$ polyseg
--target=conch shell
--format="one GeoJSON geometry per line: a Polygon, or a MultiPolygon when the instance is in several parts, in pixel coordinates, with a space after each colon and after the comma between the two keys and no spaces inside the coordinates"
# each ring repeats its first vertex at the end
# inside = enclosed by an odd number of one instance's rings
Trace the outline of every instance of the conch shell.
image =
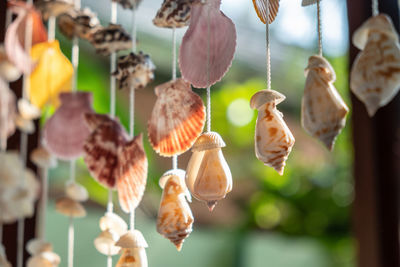
{"type": "Polygon", "coordinates": [[[232,176],[228,165],[222,153],[221,148],[226,146],[224,142],[219,134],[215,132],[205,132],[196,141],[192,149],[193,153],[188,164],[186,179],[186,184],[190,192],[197,199],[206,202],[211,212],[213,210],[217,202],[225,197],[232,189],[232,176]]]}
{"type": "Polygon", "coordinates": [[[157,221],[157,231],[162,235],[169,239],[176,247],[179,252],[182,247],[185,238],[187,238],[192,231],[192,226],[194,219],[190,208],[187,202],[187,190],[185,182],[185,171],[181,170],[171,170],[164,174],[160,180],[160,184],[163,189],[163,194],[159,209],[157,221]]]}
{"type": "Polygon", "coordinates": [[[399,39],[396,31],[390,18],[384,14],[380,14],[369,19],[354,33],[353,40],[354,45],[363,51],[359,53],[352,66],[350,86],[352,91],[366,106],[369,116],[372,117],[380,107],[384,106],[390,102],[395,96],[400,88],[400,52],[399,39]]]}
{"type": "Polygon", "coordinates": [[[201,133],[205,122],[205,108],[202,99],[196,93],[192,92],[190,84],[182,79],[177,79],[163,84],[156,87],[155,91],[157,96],[157,100],[154,106],[151,117],[148,124],[148,133],[150,142],[154,150],[162,156],[169,156],[178,155],[188,150],[193,144],[201,133]]]}
{"type": "Polygon", "coordinates": [[[158,11],[155,18],[153,20],[154,25],[165,28],[178,28],[187,26],[189,24],[191,7],[193,0],[164,0],[164,1],[161,7],[158,11]]]}
{"type": "Polygon", "coordinates": [[[268,15],[268,23],[271,24],[275,19],[277,15],[279,8],[279,0],[253,0],[253,4],[258,16],[263,23],[265,24],[267,20],[267,13],[268,15]],[[267,5],[269,6],[269,10],[267,10],[267,5]]]}
{"type": "Polygon", "coordinates": [[[235,26],[231,20],[220,10],[221,0],[208,0],[204,4],[199,1],[193,2],[191,13],[190,25],[183,38],[180,50],[179,59],[179,63],[183,78],[193,84],[193,86],[200,88],[206,88],[221,80],[231,65],[236,47],[236,31],[235,26]]]}
{"type": "Polygon", "coordinates": [[[290,130],[283,119],[283,114],[276,109],[276,105],[284,100],[285,96],[273,90],[262,90],[253,95],[250,102],[251,108],[258,110],[258,114],[255,133],[255,152],[258,159],[268,166],[272,167],[281,175],[283,174],[285,163],[290,153],[295,142],[295,140],[290,130]]]}
{"type": "Polygon", "coordinates": [[[334,70],[327,60],[320,56],[314,55],[309,58],[309,63],[306,72],[307,77],[302,104],[302,127],[311,135],[317,138],[323,142],[329,150],[332,150],[337,136],[345,126],[346,120],[346,116],[348,112],[348,108],[333,85],[336,78],[334,70]]]}

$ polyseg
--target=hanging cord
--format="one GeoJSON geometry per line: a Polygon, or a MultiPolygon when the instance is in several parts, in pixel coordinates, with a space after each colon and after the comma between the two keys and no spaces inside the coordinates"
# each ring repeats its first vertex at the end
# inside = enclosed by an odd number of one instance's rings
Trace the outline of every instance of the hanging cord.
{"type": "Polygon", "coordinates": [[[378,0],[372,0],[372,14],[373,16],[377,16],[379,13],[379,9],[378,0]]]}
{"type": "Polygon", "coordinates": [[[73,217],[70,217],[69,220],[68,238],[69,242],[68,243],[68,267],[73,267],[74,251],[74,230],[73,217]]]}
{"type": "Polygon", "coordinates": [[[36,237],[41,239],[44,240],[46,239],[45,228],[46,230],[46,210],[48,199],[48,170],[49,169],[45,168],[40,170],[41,173],[42,183],[41,197],[38,209],[38,213],[39,213],[37,220],[36,233],[36,237]]]}
{"type": "MultiPolygon", "coordinates": [[[[177,76],[177,66],[176,61],[177,63],[176,46],[176,41],[177,43],[176,36],[176,29],[177,28],[173,27],[172,32],[172,80],[176,80],[177,76]]],[[[172,169],[177,169],[178,167],[178,157],[177,155],[173,155],[172,160],[172,169]]]]}
{"type": "Polygon", "coordinates": [[[269,20],[269,12],[270,14],[269,5],[269,0],[268,1],[266,7],[267,5],[266,12],[267,10],[266,16],[267,20],[266,18],[266,62],[267,80],[267,89],[270,90],[271,88],[271,54],[270,39],[269,20]]]}
{"type": "MultiPolygon", "coordinates": [[[[210,9],[208,9],[207,26],[207,64],[206,69],[207,69],[206,73],[207,77],[207,85],[209,85],[210,81],[210,37],[211,33],[210,24],[210,9]]],[[[207,132],[210,132],[211,130],[211,86],[208,86],[207,89],[207,132]]]]}
{"type": "Polygon", "coordinates": [[[322,34],[322,30],[321,13],[320,0],[317,0],[317,15],[318,39],[319,51],[319,55],[322,56],[323,54],[322,34]]]}

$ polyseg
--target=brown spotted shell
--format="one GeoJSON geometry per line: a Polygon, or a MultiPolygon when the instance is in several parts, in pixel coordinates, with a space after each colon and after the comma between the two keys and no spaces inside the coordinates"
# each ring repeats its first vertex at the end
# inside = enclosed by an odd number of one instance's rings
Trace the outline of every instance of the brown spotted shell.
{"type": "Polygon", "coordinates": [[[117,24],[111,24],[107,27],[101,27],[92,33],[90,41],[95,48],[97,53],[102,55],[107,56],[114,52],[117,52],[121,50],[127,50],[132,48],[132,42],[131,38],[128,33],[124,30],[122,26],[117,24]]]}
{"type": "Polygon", "coordinates": [[[157,100],[154,106],[151,117],[148,124],[148,134],[151,145],[156,152],[163,156],[169,156],[178,155],[188,150],[193,145],[197,138],[201,134],[205,121],[205,108],[202,99],[192,91],[189,83],[182,79],[177,79],[163,84],[156,87],[155,91],[157,96],[157,100]]]}
{"type": "Polygon", "coordinates": [[[255,150],[257,158],[266,165],[272,167],[281,175],[283,174],[284,168],[287,159],[295,142],[295,140],[290,130],[283,119],[283,114],[276,109],[277,103],[280,103],[284,98],[284,96],[273,90],[262,90],[253,95],[251,102],[251,107],[258,109],[258,115],[256,123],[255,140],[255,150]],[[263,105],[261,100],[265,101],[263,105]]]}
{"type": "Polygon", "coordinates": [[[79,38],[91,41],[92,33],[94,30],[102,28],[96,14],[92,12],[89,8],[86,8],[81,10],[77,9],[71,9],[66,12],[61,14],[57,19],[59,28],[62,33],[68,38],[71,39],[75,36],[78,36],[79,38]]]}
{"type": "Polygon", "coordinates": [[[153,20],[154,25],[165,28],[178,28],[188,26],[190,18],[191,5],[194,0],[164,0],[164,1],[161,7],[158,11],[155,18],[153,20]]]}
{"type": "Polygon", "coordinates": [[[268,21],[270,25],[275,19],[277,15],[279,8],[279,0],[253,0],[253,4],[258,16],[263,23],[265,24],[267,20],[267,14],[268,16],[268,21]],[[269,10],[267,10],[267,5],[269,5],[269,10]]]}
{"type": "Polygon", "coordinates": [[[338,93],[333,84],[336,78],[335,72],[332,67],[326,59],[316,55],[309,58],[309,64],[306,70],[307,77],[302,104],[302,126],[309,134],[318,139],[325,144],[328,149],[332,150],[337,136],[345,126],[346,120],[346,116],[348,112],[348,108],[338,93]]]}

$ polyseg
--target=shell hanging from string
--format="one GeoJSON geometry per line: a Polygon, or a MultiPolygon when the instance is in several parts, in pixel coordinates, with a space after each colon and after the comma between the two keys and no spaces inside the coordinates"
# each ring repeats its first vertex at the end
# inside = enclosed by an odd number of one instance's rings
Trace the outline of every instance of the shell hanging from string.
{"type": "Polygon", "coordinates": [[[346,116],[349,110],[332,83],[337,79],[333,68],[326,59],[317,55],[309,57],[309,63],[305,73],[307,78],[302,101],[302,115],[301,120],[303,128],[312,136],[319,139],[329,150],[332,150],[337,136],[345,126],[346,120],[346,116]]]}
{"type": "Polygon", "coordinates": [[[127,50],[131,49],[132,45],[132,40],[131,38],[121,25],[109,23],[111,24],[107,27],[101,27],[94,31],[92,35],[91,43],[95,48],[97,53],[104,56],[109,56],[111,53],[116,52],[123,50],[127,50]]]}
{"type": "Polygon", "coordinates": [[[97,30],[102,28],[96,14],[92,12],[88,7],[83,9],[71,9],[66,12],[61,14],[58,18],[58,25],[60,30],[67,38],[71,39],[75,36],[85,40],[92,41],[92,34],[97,30]]]}
{"type": "Polygon", "coordinates": [[[350,86],[353,93],[365,104],[369,116],[372,117],[380,107],[387,105],[397,94],[400,88],[400,51],[399,38],[397,33],[390,18],[384,14],[380,14],[369,19],[353,34],[353,44],[361,50],[353,64],[351,75],[350,86]]]}
{"type": "Polygon", "coordinates": [[[253,0],[253,4],[256,12],[260,20],[265,24],[267,20],[267,16],[268,18],[268,23],[271,24],[275,19],[278,13],[279,7],[279,1],[281,0],[253,0]],[[266,9],[269,8],[268,10],[266,9]]]}
{"type": "Polygon", "coordinates": [[[157,96],[157,100],[154,106],[151,117],[148,124],[148,134],[151,145],[156,152],[163,156],[170,156],[182,154],[188,150],[194,143],[203,130],[205,119],[205,108],[202,99],[196,93],[192,92],[190,84],[182,79],[177,79],[158,86],[154,89],[157,96]]]}
{"type": "Polygon", "coordinates": [[[27,243],[26,248],[30,255],[32,256],[28,258],[27,267],[56,267],[60,264],[61,260],[57,254],[53,252],[53,248],[52,244],[41,239],[32,239],[27,243]]]}
{"type": "Polygon", "coordinates": [[[148,265],[147,257],[145,249],[148,245],[141,232],[137,230],[130,230],[124,235],[120,238],[116,244],[117,246],[121,247],[121,251],[122,255],[116,265],[116,267],[147,267],[148,265]]]}
{"type": "Polygon", "coordinates": [[[17,103],[18,109],[18,113],[15,117],[15,123],[19,130],[24,133],[28,134],[32,134],[35,132],[36,128],[34,122],[34,120],[40,118],[41,114],[41,110],[30,102],[29,100],[22,98],[20,99],[19,99],[17,103]]]}
{"type": "Polygon", "coordinates": [[[190,16],[191,12],[191,7],[194,0],[164,0],[164,1],[161,7],[158,11],[153,21],[153,25],[164,28],[179,28],[184,27],[189,25],[190,16]]]}

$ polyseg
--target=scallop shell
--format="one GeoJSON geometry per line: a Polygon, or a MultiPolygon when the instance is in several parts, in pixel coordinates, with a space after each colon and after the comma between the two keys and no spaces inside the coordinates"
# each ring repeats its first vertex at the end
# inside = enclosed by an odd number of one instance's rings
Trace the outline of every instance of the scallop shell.
{"type": "Polygon", "coordinates": [[[24,98],[22,98],[18,100],[18,110],[21,117],[27,120],[34,120],[40,118],[41,114],[41,110],[32,104],[26,99],[24,98]]]}
{"type": "Polygon", "coordinates": [[[91,175],[102,185],[111,189],[115,187],[120,170],[118,168],[118,152],[121,146],[122,146],[128,141],[128,134],[127,134],[118,120],[111,119],[108,115],[93,114],[85,114],[85,118],[88,125],[92,130],[92,132],[86,140],[84,146],[84,160],[88,168],[91,175]]]}
{"type": "Polygon", "coordinates": [[[47,21],[51,16],[57,17],[73,8],[74,6],[72,2],[68,0],[39,0],[34,3],[36,8],[39,10],[42,16],[43,20],[47,21]]]}
{"type": "Polygon", "coordinates": [[[100,22],[95,13],[88,8],[81,9],[83,10],[77,9],[71,9],[64,13],[59,16],[58,20],[58,25],[60,30],[67,38],[71,39],[75,36],[86,40],[91,41],[93,31],[101,28],[100,22]]]}
{"type": "Polygon", "coordinates": [[[113,74],[119,82],[119,89],[128,89],[132,87],[136,89],[141,89],[147,86],[147,84],[154,80],[154,76],[155,66],[151,60],[149,55],[147,55],[140,51],[138,54],[132,53],[118,58],[117,66],[117,70],[113,74]]]}
{"type": "Polygon", "coordinates": [[[322,1],[320,0],[302,0],[302,6],[307,6],[315,4],[319,1],[322,1]]]}
{"type": "Polygon", "coordinates": [[[0,133],[1,147],[4,148],[6,147],[7,138],[14,134],[16,126],[15,124],[16,108],[16,97],[13,91],[11,91],[7,84],[0,78],[0,133]]]}
{"type": "Polygon", "coordinates": [[[179,252],[182,247],[185,238],[187,238],[192,231],[192,226],[194,219],[190,208],[186,200],[187,192],[185,181],[185,171],[181,172],[171,173],[168,175],[168,179],[165,183],[162,198],[159,209],[157,221],[157,231],[162,235],[169,239],[176,247],[179,252]]]}
{"type": "Polygon", "coordinates": [[[61,93],[60,95],[61,105],[47,122],[44,127],[44,132],[43,136],[45,145],[48,150],[57,157],[62,159],[69,160],[80,157],[83,153],[83,146],[90,133],[89,129],[84,119],[84,114],[87,113],[93,112],[92,103],[93,102],[91,93],[85,92],[74,92],[70,93],[61,93]]]}
{"type": "Polygon", "coordinates": [[[146,253],[144,248],[125,248],[127,249],[122,249],[122,254],[120,258],[115,267],[148,267],[148,263],[146,253]]]}
{"type": "Polygon", "coordinates": [[[153,24],[159,27],[168,28],[178,28],[187,26],[189,24],[191,7],[193,0],[164,0],[164,1],[161,7],[158,11],[155,18],[153,20],[153,24]]]}
{"type": "Polygon", "coordinates": [[[258,110],[258,115],[256,123],[255,138],[255,149],[256,157],[266,165],[272,167],[281,175],[283,174],[285,163],[290,153],[295,142],[295,140],[290,130],[283,119],[283,114],[276,109],[276,105],[282,101],[285,97],[277,92],[272,90],[262,90],[253,95],[250,104],[252,108],[258,110]]]}
{"type": "Polygon", "coordinates": [[[130,230],[122,236],[120,238],[117,242],[116,245],[124,249],[129,248],[145,248],[149,247],[143,235],[140,231],[136,230],[130,230]]]}
{"type": "Polygon", "coordinates": [[[180,50],[179,59],[179,63],[183,78],[193,84],[193,86],[200,88],[206,88],[221,80],[228,70],[232,62],[236,46],[236,31],[234,23],[220,11],[220,0],[210,0],[204,4],[197,2],[193,3],[191,13],[190,25],[183,38],[180,50]]]}
{"type": "Polygon", "coordinates": [[[94,244],[97,251],[104,255],[115,255],[119,253],[120,249],[120,247],[115,246],[116,240],[117,242],[118,236],[114,232],[108,229],[109,230],[102,231],[98,237],[94,240],[94,244]]]}
{"type": "Polygon", "coordinates": [[[102,231],[110,230],[120,236],[127,232],[127,228],[128,228],[126,223],[121,217],[114,213],[110,212],[106,212],[104,216],[100,219],[100,223],[99,224],[102,231]]]}
{"type": "Polygon", "coordinates": [[[253,0],[253,4],[257,14],[261,21],[265,24],[267,20],[267,13],[269,18],[268,21],[270,25],[275,19],[278,13],[279,7],[279,0],[253,0]],[[269,10],[267,10],[267,5],[269,6],[269,10]]]}
{"type": "Polygon", "coordinates": [[[307,77],[302,104],[302,127],[311,135],[317,138],[323,142],[329,150],[332,150],[337,136],[345,126],[346,120],[346,116],[348,112],[348,108],[338,93],[333,84],[336,78],[335,72],[332,67],[326,59],[317,55],[309,57],[309,64],[306,70],[307,77]]]}
{"type": "Polygon", "coordinates": [[[369,116],[372,117],[380,107],[384,106],[390,102],[397,94],[400,88],[400,47],[398,37],[391,20],[387,15],[382,14],[371,18],[355,33],[354,38],[355,44],[364,49],[358,55],[353,64],[351,75],[350,87],[352,91],[366,106],[369,116]]]}
{"type": "Polygon", "coordinates": [[[128,34],[122,27],[123,26],[115,24],[111,24],[107,27],[102,27],[96,30],[92,35],[91,43],[95,48],[97,53],[102,55],[107,56],[114,52],[117,52],[121,50],[127,50],[132,48],[132,42],[131,38],[128,34]]]}
{"type": "Polygon", "coordinates": [[[11,82],[15,81],[20,78],[21,74],[22,74],[20,70],[11,62],[8,57],[5,50],[4,45],[0,45],[0,78],[2,78],[6,81],[11,82]]]}
{"type": "Polygon", "coordinates": [[[136,9],[138,7],[142,0],[111,0],[114,2],[118,3],[125,9],[136,9]]]}
{"type": "Polygon", "coordinates": [[[66,216],[71,217],[77,217],[77,218],[86,216],[86,212],[83,206],[78,202],[67,197],[59,198],[56,202],[56,211],[66,216]]]}
{"type": "Polygon", "coordinates": [[[87,201],[89,197],[88,190],[87,192],[86,188],[79,184],[78,183],[69,181],[70,182],[67,182],[65,190],[66,196],[76,201],[81,202],[87,201]]]}
{"type": "Polygon", "coordinates": [[[30,158],[33,163],[39,167],[44,169],[53,168],[57,166],[57,162],[56,158],[49,153],[48,150],[43,147],[38,147],[31,152],[30,158]]]}
{"type": "Polygon", "coordinates": [[[178,79],[173,81],[157,86],[155,90],[157,96],[157,100],[154,106],[151,117],[148,124],[148,134],[151,145],[156,152],[163,156],[169,156],[178,155],[184,153],[193,145],[197,138],[201,134],[205,121],[205,108],[202,99],[196,93],[192,92],[190,84],[182,79],[178,79]]]}

